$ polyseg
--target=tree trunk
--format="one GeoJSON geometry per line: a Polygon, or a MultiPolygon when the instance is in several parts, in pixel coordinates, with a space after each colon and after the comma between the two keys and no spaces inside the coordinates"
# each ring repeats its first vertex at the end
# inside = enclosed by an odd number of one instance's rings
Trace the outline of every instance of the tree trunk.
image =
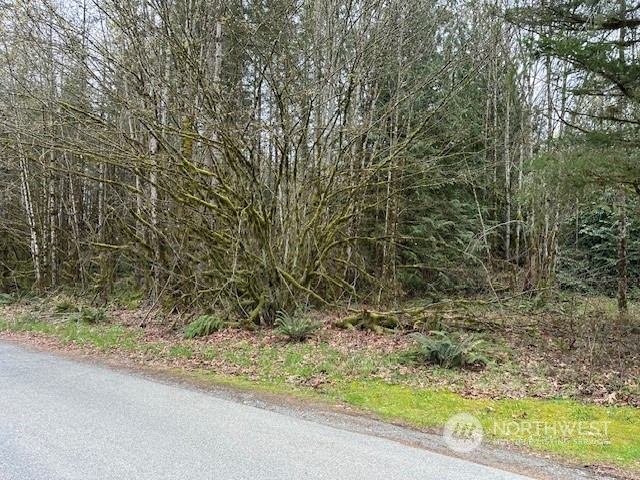
{"type": "Polygon", "coordinates": [[[505,259],[508,266],[511,260],[511,222],[512,218],[511,173],[510,136],[511,120],[511,85],[507,85],[506,102],[504,145],[504,149],[505,187],[505,259]]]}
{"type": "Polygon", "coordinates": [[[22,198],[29,226],[30,234],[30,249],[35,277],[35,285],[38,290],[42,290],[44,287],[42,272],[42,267],[41,248],[38,236],[36,217],[29,182],[29,177],[26,160],[20,159],[21,173],[21,182],[22,198]]]}
{"type": "Polygon", "coordinates": [[[618,221],[618,246],[617,250],[618,262],[618,310],[621,318],[625,316],[628,310],[627,293],[627,229],[626,206],[625,207],[626,200],[624,192],[620,192],[618,203],[619,218],[618,221]]]}

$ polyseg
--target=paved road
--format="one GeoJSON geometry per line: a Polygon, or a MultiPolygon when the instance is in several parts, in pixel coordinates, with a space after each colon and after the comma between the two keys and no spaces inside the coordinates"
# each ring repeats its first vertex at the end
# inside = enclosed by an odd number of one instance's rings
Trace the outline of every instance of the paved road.
{"type": "Polygon", "coordinates": [[[234,402],[206,392],[159,382],[101,367],[74,362],[51,355],[31,352],[16,346],[0,343],[0,480],[91,480],[129,479],[134,480],[187,479],[386,479],[488,479],[516,480],[524,477],[385,440],[234,402]]]}

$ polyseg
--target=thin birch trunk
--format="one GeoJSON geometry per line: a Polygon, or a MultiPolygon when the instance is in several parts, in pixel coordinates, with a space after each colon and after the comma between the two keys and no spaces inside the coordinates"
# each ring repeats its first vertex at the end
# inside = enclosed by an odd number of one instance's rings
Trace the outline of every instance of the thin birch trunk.
{"type": "MultiPolygon", "coordinates": [[[[395,184],[398,180],[394,176],[394,170],[401,168],[400,162],[395,159],[396,146],[399,141],[400,126],[401,86],[403,79],[402,74],[403,54],[402,49],[404,45],[405,37],[402,7],[401,2],[396,5],[398,18],[400,22],[400,28],[398,34],[396,58],[398,69],[396,80],[396,90],[394,98],[394,110],[391,122],[391,137],[389,150],[392,157],[388,166],[386,184],[385,225],[385,241],[383,245],[382,278],[389,281],[393,289],[397,287],[396,258],[397,226],[398,220],[398,212],[397,195],[395,184]]],[[[382,295],[380,291],[379,300],[382,295]]]]}
{"type": "MultiPolygon", "coordinates": [[[[77,263],[75,270],[75,276],[77,280],[81,280],[83,277],[82,267],[80,261],[81,257],[80,234],[80,223],[78,201],[76,194],[76,188],[75,177],[70,173],[68,174],[69,202],[70,206],[69,219],[71,226],[71,238],[75,251],[77,263]]],[[[68,160],[66,164],[71,164],[68,160]]]]}
{"type": "Polygon", "coordinates": [[[506,93],[506,102],[504,144],[504,152],[505,184],[505,259],[508,264],[511,260],[511,210],[512,206],[511,199],[511,169],[510,140],[511,104],[510,87],[506,93]]]}
{"type": "Polygon", "coordinates": [[[50,285],[54,288],[57,284],[57,231],[58,209],[56,203],[54,166],[55,168],[55,154],[52,148],[49,154],[49,169],[47,193],[48,230],[48,249],[49,257],[48,261],[49,265],[50,285]]]}
{"type": "Polygon", "coordinates": [[[42,271],[42,263],[40,243],[38,239],[37,223],[36,219],[30,186],[28,181],[29,177],[26,161],[23,159],[20,160],[21,174],[21,190],[23,203],[27,217],[30,233],[30,249],[34,270],[36,285],[36,289],[41,290],[44,286],[42,271]]]}

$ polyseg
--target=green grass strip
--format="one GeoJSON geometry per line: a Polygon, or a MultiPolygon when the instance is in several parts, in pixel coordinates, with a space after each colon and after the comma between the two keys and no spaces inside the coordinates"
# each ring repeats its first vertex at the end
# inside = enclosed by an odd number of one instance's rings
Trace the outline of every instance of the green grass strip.
{"type": "Polygon", "coordinates": [[[167,344],[145,341],[143,331],[112,325],[89,325],[77,322],[48,323],[29,317],[11,321],[0,318],[0,330],[42,333],[55,336],[63,342],[92,346],[106,352],[118,350],[139,353],[156,358],[193,358],[199,355],[204,360],[216,359],[240,367],[256,366],[251,379],[242,374],[235,376],[200,370],[184,372],[215,384],[222,384],[265,391],[347,403],[365,409],[391,421],[401,421],[417,427],[440,428],[455,414],[466,413],[476,416],[483,427],[485,438],[491,442],[506,442],[553,454],[574,461],[615,465],[640,471],[640,410],[630,407],[621,407],[590,405],[568,400],[516,399],[469,399],[447,391],[418,388],[372,379],[368,376],[376,362],[394,362],[394,356],[379,359],[355,358],[346,366],[344,356],[326,346],[316,347],[304,344],[253,347],[247,342],[239,342],[233,349],[219,352],[215,347],[194,348],[194,343],[167,344]],[[310,388],[292,384],[286,380],[292,375],[308,378],[320,370],[329,374],[330,383],[321,393],[310,388]]]}

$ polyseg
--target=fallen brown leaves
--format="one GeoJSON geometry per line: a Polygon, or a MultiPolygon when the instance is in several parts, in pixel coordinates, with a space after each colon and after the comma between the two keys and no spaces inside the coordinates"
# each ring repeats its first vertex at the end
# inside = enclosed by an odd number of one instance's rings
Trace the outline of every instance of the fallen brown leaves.
{"type": "MultiPolygon", "coordinates": [[[[623,351],[620,345],[607,345],[614,337],[574,339],[575,329],[549,316],[521,315],[510,313],[506,319],[492,313],[473,325],[504,325],[501,329],[493,328],[482,334],[489,346],[496,347],[487,353],[491,361],[489,367],[478,370],[449,370],[413,361],[408,353],[413,347],[412,339],[403,332],[381,335],[371,331],[345,330],[331,327],[336,314],[322,316],[325,325],[300,356],[298,370],[286,365],[285,350],[293,348],[270,329],[253,330],[225,329],[204,338],[185,341],[182,337],[182,321],[178,318],[162,316],[159,312],[146,310],[109,310],[110,326],[119,325],[135,336],[137,345],[134,349],[117,346],[106,350],[87,342],[82,344],[65,341],[54,335],[6,329],[0,332],[1,339],[28,344],[42,350],[62,351],[87,358],[102,358],[125,365],[147,365],[174,369],[203,370],[227,377],[240,376],[249,380],[282,381],[287,384],[322,391],[330,388],[337,378],[344,381],[372,378],[392,383],[432,389],[446,389],[470,398],[574,398],[605,405],[632,405],[640,408],[640,365],[637,348],[640,338],[626,338],[626,343],[635,347],[623,351]],[[594,353],[595,339],[600,350],[594,353]]],[[[31,305],[15,304],[0,310],[0,315],[12,323],[31,318],[44,322],[61,323],[61,319],[55,316],[51,302],[42,301],[31,305]]]]}

